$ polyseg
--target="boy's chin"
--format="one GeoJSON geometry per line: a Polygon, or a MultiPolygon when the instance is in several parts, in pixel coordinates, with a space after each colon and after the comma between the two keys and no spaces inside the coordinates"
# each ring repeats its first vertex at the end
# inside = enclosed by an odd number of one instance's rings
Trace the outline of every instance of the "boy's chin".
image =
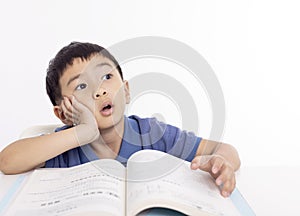
{"type": "Polygon", "coordinates": [[[112,129],[118,126],[122,121],[124,119],[124,115],[120,116],[122,117],[117,118],[113,118],[113,115],[111,115],[111,116],[103,118],[103,119],[97,121],[99,130],[103,130],[112,129]]]}

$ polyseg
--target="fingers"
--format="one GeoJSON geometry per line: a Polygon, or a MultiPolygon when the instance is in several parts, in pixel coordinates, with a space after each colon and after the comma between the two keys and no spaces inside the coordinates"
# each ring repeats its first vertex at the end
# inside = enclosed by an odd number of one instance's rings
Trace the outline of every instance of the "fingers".
{"type": "Polygon", "coordinates": [[[220,187],[221,192],[222,196],[227,197],[231,194],[235,187],[236,183],[234,170],[230,164],[221,156],[215,155],[207,155],[203,156],[197,156],[192,160],[191,164],[191,168],[192,170],[199,169],[210,173],[211,175],[215,180],[216,185],[220,187]]]}
{"type": "Polygon", "coordinates": [[[193,170],[200,169],[207,172],[210,172],[211,167],[210,160],[211,155],[210,157],[210,155],[204,156],[196,156],[191,162],[191,169],[193,170]]]}
{"type": "Polygon", "coordinates": [[[71,100],[70,104],[71,103],[73,108],[78,112],[82,112],[83,105],[77,101],[77,99],[73,96],[71,96],[70,102],[71,100]]]}
{"type": "Polygon", "coordinates": [[[202,156],[197,156],[192,160],[191,165],[191,169],[195,170],[196,169],[200,169],[204,171],[209,172],[213,174],[217,174],[221,169],[224,163],[224,159],[221,157],[214,156],[210,155],[206,155],[202,156]]]}
{"type": "Polygon", "coordinates": [[[74,124],[79,122],[79,111],[74,107],[69,98],[65,97],[64,97],[61,103],[61,108],[65,117],[66,117],[66,120],[72,122],[74,124]]]}
{"type": "Polygon", "coordinates": [[[222,196],[227,197],[229,197],[233,191],[236,185],[236,182],[235,177],[232,178],[228,180],[224,182],[226,183],[224,183],[222,188],[221,191],[222,196]]]}
{"type": "Polygon", "coordinates": [[[225,165],[224,167],[223,165],[221,172],[220,170],[220,175],[216,178],[215,183],[220,187],[222,196],[226,197],[230,196],[230,195],[234,189],[236,184],[235,175],[233,168],[229,165],[225,165]]]}
{"type": "Polygon", "coordinates": [[[212,167],[211,171],[213,174],[217,174],[222,168],[224,163],[224,159],[220,157],[215,157],[211,160],[213,160],[212,163],[212,167]]]}

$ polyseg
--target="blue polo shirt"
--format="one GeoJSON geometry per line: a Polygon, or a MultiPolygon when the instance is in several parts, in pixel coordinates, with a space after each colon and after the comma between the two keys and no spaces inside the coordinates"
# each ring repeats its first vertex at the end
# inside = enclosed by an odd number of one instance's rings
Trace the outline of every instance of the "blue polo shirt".
{"type": "MultiPolygon", "coordinates": [[[[176,127],[160,122],[154,118],[143,118],[133,115],[134,116],[124,117],[124,132],[120,149],[117,158],[115,159],[126,165],[128,158],[134,153],[140,150],[147,149],[159,150],[188,161],[191,161],[195,155],[200,142],[201,138],[194,135],[194,133],[183,131],[176,127]]],[[[46,160],[45,168],[55,168],[70,167],[86,163],[95,160],[100,159],[95,153],[89,144],[87,144],[67,151],[47,161],[46,160]]],[[[69,128],[69,126],[64,126],[55,130],[57,132],[69,128]]]]}

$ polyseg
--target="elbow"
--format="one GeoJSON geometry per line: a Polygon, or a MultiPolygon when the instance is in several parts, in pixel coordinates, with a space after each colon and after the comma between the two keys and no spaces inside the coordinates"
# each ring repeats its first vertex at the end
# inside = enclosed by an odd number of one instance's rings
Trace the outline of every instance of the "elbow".
{"type": "Polygon", "coordinates": [[[5,156],[4,156],[2,152],[0,154],[0,171],[4,174],[12,174],[10,169],[9,168],[9,162],[5,156]]]}
{"type": "Polygon", "coordinates": [[[0,170],[3,174],[8,175],[18,174],[22,172],[21,170],[17,170],[11,165],[13,164],[10,158],[5,155],[1,152],[0,153],[0,170]]]}
{"type": "Polygon", "coordinates": [[[10,155],[3,154],[3,152],[0,152],[0,170],[3,174],[8,175],[12,175],[19,174],[30,171],[36,168],[44,166],[44,163],[42,163],[37,166],[30,166],[26,160],[18,160],[18,157],[13,157],[10,155]]]}

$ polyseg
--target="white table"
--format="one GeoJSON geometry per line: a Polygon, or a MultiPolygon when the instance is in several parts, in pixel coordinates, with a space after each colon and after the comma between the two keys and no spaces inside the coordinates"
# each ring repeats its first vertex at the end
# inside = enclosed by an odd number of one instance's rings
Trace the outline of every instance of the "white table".
{"type": "Polygon", "coordinates": [[[300,178],[300,166],[290,167],[285,167],[243,167],[238,171],[237,176],[237,186],[242,194],[248,202],[249,204],[258,216],[265,216],[269,215],[276,216],[296,215],[300,215],[300,197],[299,199],[300,191],[300,186],[299,182],[300,178]]]}

